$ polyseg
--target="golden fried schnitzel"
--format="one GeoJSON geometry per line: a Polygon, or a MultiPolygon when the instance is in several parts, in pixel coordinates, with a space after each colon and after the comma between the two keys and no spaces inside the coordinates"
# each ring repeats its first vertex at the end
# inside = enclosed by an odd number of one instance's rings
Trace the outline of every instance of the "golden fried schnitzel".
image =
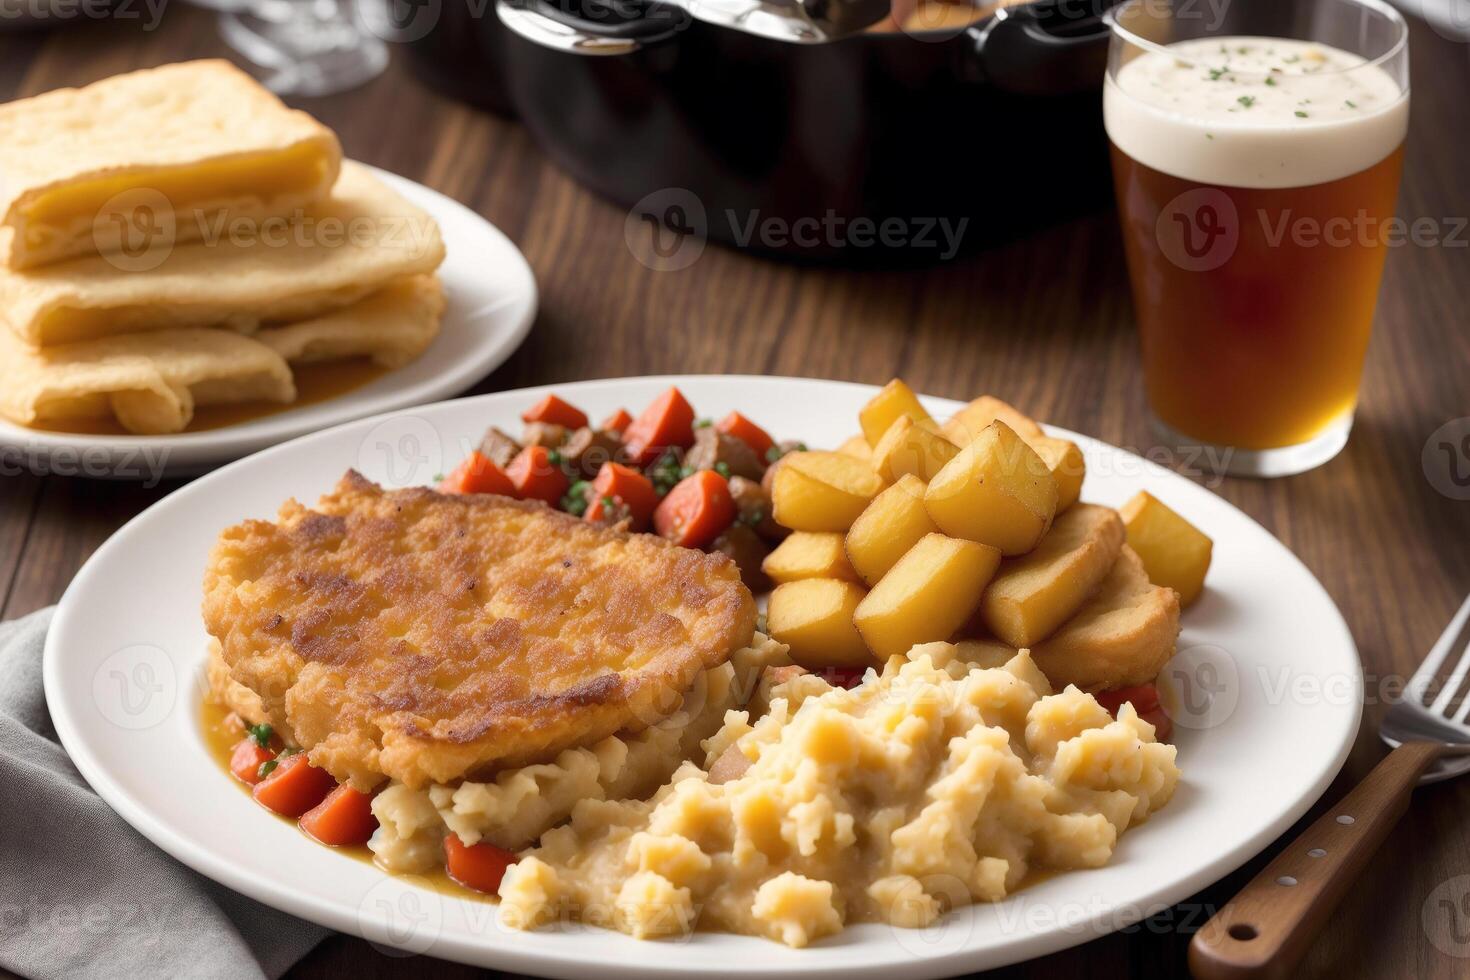
{"type": "Polygon", "coordinates": [[[601,528],[534,503],[487,495],[444,495],[425,488],[386,491],[351,470],[312,510],[288,500],[275,523],[254,519],[224,530],[212,553],[204,581],[204,619],[234,679],[255,692],[284,736],[307,750],[312,763],[365,790],[390,777],[415,787],[550,758],[566,748],[645,726],[671,710],[699,672],[719,664],[752,639],[756,607],[730,559],[674,546],[658,538],[601,528]]]}

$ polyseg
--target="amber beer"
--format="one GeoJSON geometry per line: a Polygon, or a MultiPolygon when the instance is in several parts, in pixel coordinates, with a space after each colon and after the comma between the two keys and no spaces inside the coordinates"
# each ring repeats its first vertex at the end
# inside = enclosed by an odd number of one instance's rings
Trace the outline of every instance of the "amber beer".
{"type": "Polygon", "coordinates": [[[1393,220],[1407,120],[1407,93],[1388,72],[1357,55],[1306,41],[1237,36],[1201,38],[1135,54],[1110,75],[1105,88],[1105,116],[1150,405],[1162,429],[1172,438],[1241,450],[1248,463],[1236,471],[1268,475],[1310,467],[1338,452],[1350,429],[1393,220]],[[1270,465],[1270,451],[1315,446],[1303,459],[1270,465]]]}

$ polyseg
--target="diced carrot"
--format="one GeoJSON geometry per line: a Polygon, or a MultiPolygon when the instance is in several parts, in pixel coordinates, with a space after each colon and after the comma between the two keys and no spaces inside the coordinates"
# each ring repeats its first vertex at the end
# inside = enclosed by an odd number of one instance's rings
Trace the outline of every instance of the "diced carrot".
{"type": "Polygon", "coordinates": [[[262,780],[258,770],[262,764],[276,757],[276,753],[259,745],[253,738],[247,737],[237,744],[232,751],[230,762],[230,770],[235,777],[245,783],[253,786],[262,780]]]}
{"type": "Polygon", "coordinates": [[[1159,698],[1156,686],[1152,683],[1097,692],[1094,696],[1098,703],[1115,716],[1118,709],[1125,702],[1133,703],[1136,709],[1141,713],[1145,710],[1159,706],[1159,698]]]}
{"type": "Polygon", "coordinates": [[[1157,706],[1151,709],[1139,712],[1141,718],[1154,726],[1156,741],[1166,741],[1172,736],[1172,719],[1166,714],[1161,706],[1157,706]]]}
{"type": "MultiPolygon", "coordinates": [[[[601,467],[593,483],[594,504],[600,508],[604,497],[622,502],[627,508],[635,530],[640,530],[646,526],[659,502],[658,494],[651,480],[638,470],[613,462],[606,462],[601,467]]],[[[588,520],[598,520],[601,515],[595,517],[589,515],[588,520]]]]}
{"type": "Polygon", "coordinates": [[[279,759],[275,768],[254,787],[253,796],[258,803],[281,815],[297,818],[320,803],[336,785],[336,781],[328,772],[310,765],[304,752],[279,759]]]}
{"type": "Polygon", "coordinates": [[[817,673],[832,686],[851,689],[861,684],[868,668],[864,666],[835,666],[826,668],[817,673]]]}
{"type": "Polygon", "coordinates": [[[737,411],[732,411],[715,426],[717,431],[739,439],[747,444],[756,454],[759,459],[765,461],[768,452],[775,444],[773,438],[763,429],[737,411]]]}
{"type": "Polygon", "coordinates": [[[1151,683],[1099,692],[1094,695],[1099,704],[1115,717],[1122,703],[1131,703],[1142,719],[1155,726],[1157,740],[1166,740],[1172,733],[1172,721],[1163,710],[1156,685],[1151,683]]]}
{"type": "Polygon", "coordinates": [[[676,484],[659,504],[654,513],[654,523],[657,533],[679,545],[694,548],[704,548],[734,522],[737,511],[726,480],[713,470],[700,470],[676,484]]]}
{"type": "Polygon", "coordinates": [[[466,846],[454,832],[445,835],[444,842],[447,873],[451,879],[468,888],[490,894],[496,893],[506,870],[518,860],[514,854],[485,841],[466,846]]]}
{"type": "Polygon", "coordinates": [[[515,495],[523,499],[535,499],[544,501],[556,507],[570,486],[570,480],[545,446],[531,445],[525,447],[511,462],[505,471],[514,487],[515,495]]]}
{"type": "Polygon", "coordinates": [[[671,387],[652,402],[624,431],[624,443],[635,466],[644,467],[654,462],[669,448],[686,449],[694,443],[693,425],[695,414],[693,408],[676,387],[671,387]]]}
{"type": "Polygon", "coordinates": [[[603,420],[599,428],[604,431],[624,432],[633,421],[633,417],[624,408],[620,408],[603,420]]]}
{"type": "Polygon", "coordinates": [[[319,803],[300,818],[300,827],[317,841],[330,846],[342,846],[366,843],[378,826],[378,822],[371,809],[373,794],[360,792],[345,782],[337,786],[319,803]]]}
{"type": "Polygon", "coordinates": [[[520,415],[525,423],[544,422],[563,426],[569,429],[581,428],[588,424],[588,418],[585,413],[553,394],[548,394],[539,402],[520,415]]]}
{"type": "Polygon", "coordinates": [[[450,474],[438,486],[439,492],[455,494],[486,493],[508,496],[516,496],[516,489],[504,470],[476,449],[450,474]]]}

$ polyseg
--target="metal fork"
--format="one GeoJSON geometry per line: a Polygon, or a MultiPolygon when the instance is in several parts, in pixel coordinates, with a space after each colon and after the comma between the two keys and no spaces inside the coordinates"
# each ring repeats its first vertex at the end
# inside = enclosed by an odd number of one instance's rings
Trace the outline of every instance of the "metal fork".
{"type": "Polygon", "coordinates": [[[1364,780],[1285,849],[1195,935],[1188,954],[1191,970],[1198,980],[1288,976],[1338,902],[1405,811],[1414,786],[1447,779],[1470,770],[1470,688],[1462,692],[1470,673],[1470,601],[1468,597],[1407,685],[1403,697],[1388,710],[1380,725],[1380,736],[1394,749],[1364,780]],[[1436,686],[1453,653],[1457,656],[1442,687],[1436,686]]]}

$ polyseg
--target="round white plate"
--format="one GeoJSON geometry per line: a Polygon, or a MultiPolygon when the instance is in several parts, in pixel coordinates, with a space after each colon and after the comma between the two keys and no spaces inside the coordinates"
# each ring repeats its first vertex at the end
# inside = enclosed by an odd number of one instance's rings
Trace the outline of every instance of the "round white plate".
{"type": "MultiPolygon", "coordinates": [[[[125,819],[165,850],[206,875],[280,909],[383,944],[498,969],[559,977],[814,974],[890,980],[960,974],[1004,965],[1084,942],[1170,907],[1242,864],[1285,830],[1324,791],[1344,760],[1359,725],[1362,676],[1353,640],[1330,598],[1301,562],[1255,522],[1202,487],[1138,457],[1072,433],[1089,459],[1084,499],[1118,506],[1145,488],[1214,537],[1215,551],[1207,592],[1185,615],[1179,655],[1166,671],[1183,779],[1172,802],[1146,824],[1126,834],[1106,868],[1058,874],[997,904],[960,909],[924,931],[863,924],[798,951],[752,937],[702,933],[683,941],[642,942],[585,927],[525,934],[501,927],[491,903],[446,897],[315,844],[287,823],[263,814],[206,753],[196,721],[206,637],[199,620],[200,582],[208,551],[220,530],[247,517],[271,518],[288,494],[312,502],[351,466],[390,486],[424,483],[462,458],[488,425],[515,426],[520,411],[550,389],[597,417],[623,406],[635,411],[676,382],[702,415],[718,417],[737,407],[777,436],[831,447],[856,430],[856,413],[874,389],[842,383],[778,378],[684,377],[610,380],[492,394],[356,422],[262,452],[191,483],[140,515],[98,550],[69,587],[47,638],[44,677],[51,714],[65,746],[88,781],[125,819]]],[[[936,417],[957,409],[958,403],[925,399],[936,417]]]]}
{"type": "Polygon", "coordinates": [[[156,482],[164,476],[197,472],[293,438],[351,420],[450,397],[470,387],[503,363],[518,347],[530,329],[537,307],[537,289],[530,266],[512,241],[482,217],[449,197],[405,178],[372,167],[387,184],[433,217],[441,229],[447,255],[439,271],[448,300],[440,334],[420,358],[339,396],[216,429],[162,436],[68,434],[29,429],[0,418],[0,461],[6,472],[21,469],[65,475],[156,482]]]}

